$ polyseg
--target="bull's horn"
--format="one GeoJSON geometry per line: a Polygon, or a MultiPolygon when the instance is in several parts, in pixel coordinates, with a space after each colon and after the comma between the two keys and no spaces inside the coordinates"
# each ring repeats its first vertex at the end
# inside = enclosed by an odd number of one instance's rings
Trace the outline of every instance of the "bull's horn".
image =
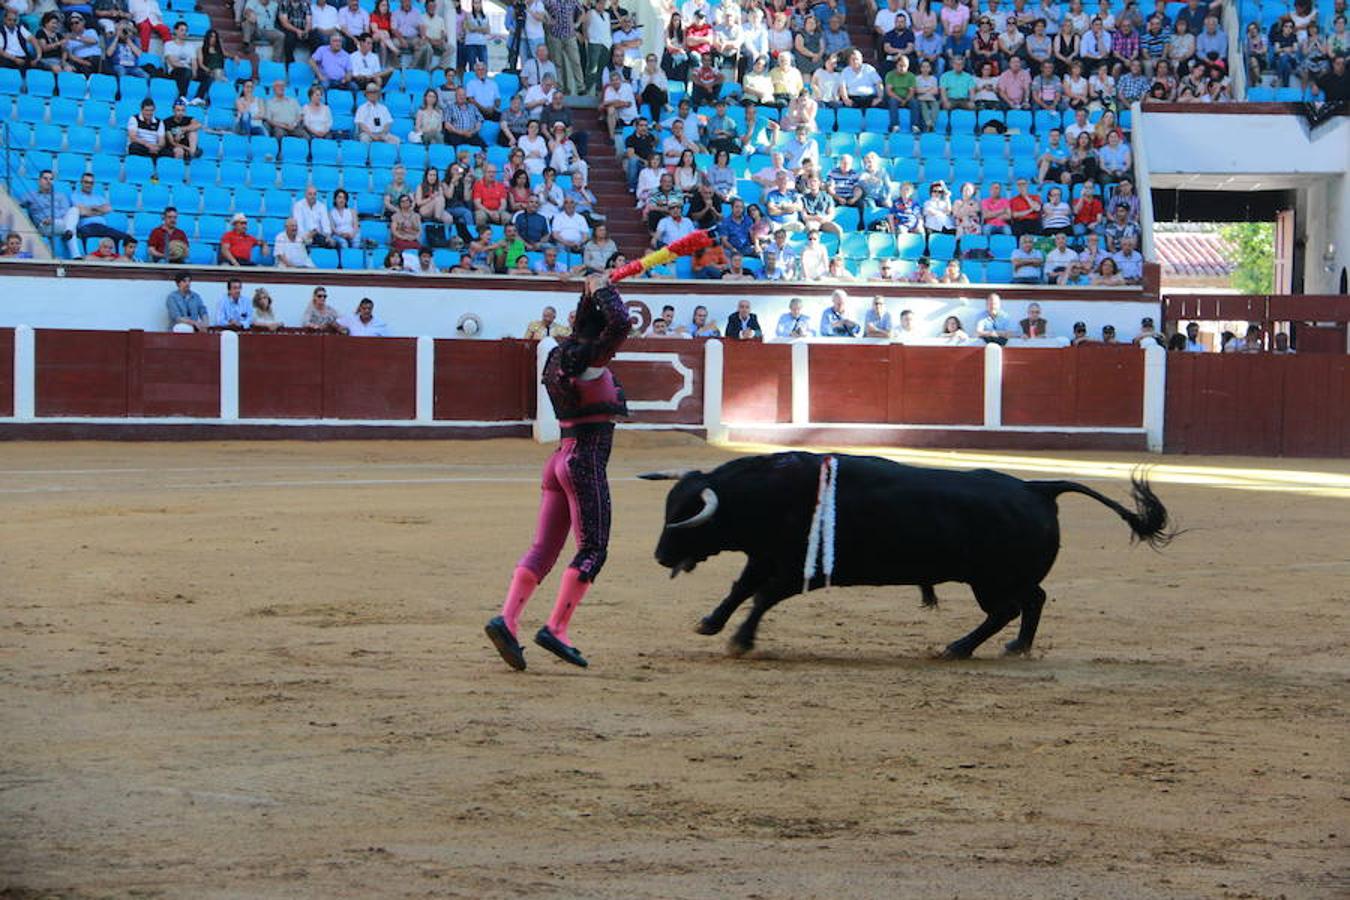
{"type": "Polygon", "coordinates": [[[670,470],[661,470],[637,474],[638,479],[657,481],[655,480],[678,480],[693,470],[685,469],[672,469],[670,470]]]}
{"type": "Polygon", "coordinates": [[[700,511],[688,519],[666,525],[667,529],[679,529],[695,527],[710,520],[718,508],[719,500],[714,490],[710,488],[704,488],[700,495],[704,505],[700,511]]]}

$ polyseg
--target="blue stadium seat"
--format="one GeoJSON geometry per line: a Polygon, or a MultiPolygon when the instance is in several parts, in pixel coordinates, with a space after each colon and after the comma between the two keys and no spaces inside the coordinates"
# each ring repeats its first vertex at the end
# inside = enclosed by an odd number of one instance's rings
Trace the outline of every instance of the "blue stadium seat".
{"type": "Polygon", "coordinates": [[[1005,122],[1009,132],[1026,134],[1031,132],[1033,123],[1032,113],[1027,110],[1010,110],[1007,114],[1005,122]]]}
{"type": "Polygon", "coordinates": [[[950,129],[953,134],[970,134],[975,131],[976,121],[976,116],[974,111],[962,109],[953,109],[950,114],[949,119],[950,129]]]}
{"type": "Polygon", "coordinates": [[[962,271],[972,284],[979,284],[988,283],[985,264],[983,262],[975,260],[961,260],[961,267],[962,271]]]}
{"type": "Polygon", "coordinates": [[[155,101],[157,114],[162,116],[168,114],[175,100],[179,96],[177,82],[167,78],[155,78],[150,81],[149,90],[149,96],[155,101]]]}
{"type": "MultiPolygon", "coordinates": [[[[404,91],[417,97],[416,105],[420,106],[421,95],[431,86],[431,76],[429,72],[419,69],[407,68],[402,71],[403,85],[404,91]]],[[[503,96],[508,97],[511,96],[503,92],[503,96]]]]}
{"type": "Polygon", "coordinates": [[[996,260],[986,264],[984,281],[987,283],[996,284],[1011,283],[1012,279],[1012,267],[1010,263],[996,260]]]}
{"type": "Polygon", "coordinates": [[[310,158],[314,166],[337,166],[339,159],[339,142],[335,140],[321,139],[313,139],[309,145],[310,158]]]}
{"type": "Polygon", "coordinates": [[[249,137],[236,134],[225,134],[222,139],[222,158],[226,163],[245,162],[249,159],[250,153],[249,137]]]}
{"type": "Polygon", "coordinates": [[[70,151],[87,155],[91,155],[96,152],[98,137],[97,131],[93,128],[81,126],[74,126],[67,130],[67,145],[70,151]]]}
{"type": "Polygon", "coordinates": [[[181,20],[185,22],[188,26],[189,36],[195,39],[200,39],[211,28],[210,18],[207,14],[196,12],[183,13],[181,20]]]}
{"type": "Polygon", "coordinates": [[[340,146],[341,161],[343,166],[362,166],[367,165],[369,149],[369,145],[356,140],[343,140],[339,142],[340,146]]]}
{"type": "MultiPolygon", "coordinates": [[[[409,172],[415,174],[425,169],[427,165],[428,151],[426,145],[407,143],[400,146],[399,151],[399,158],[409,172]]],[[[483,123],[485,128],[487,123],[483,123]]]]}
{"type": "Polygon", "coordinates": [[[222,187],[238,190],[243,188],[247,185],[248,169],[242,161],[233,161],[227,159],[220,164],[217,179],[217,183],[222,187]]]}
{"type": "Polygon", "coordinates": [[[277,170],[274,163],[264,160],[257,160],[249,164],[248,170],[249,174],[249,185],[254,188],[264,190],[275,186],[277,182],[277,170]]]}
{"type": "Polygon", "coordinates": [[[275,138],[265,135],[254,135],[249,138],[250,159],[255,162],[263,160],[275,161],[278,153],[278,143],[275,138]]]}
{"type": "Polygon", "coordinates": [[[1007,260],[1011,258],[1011,254],[1017,245],[1016,239],[1009,235],[996,234],[989,237],[989,249],[992,256],[998,260],[1007,260]]]}
{"type": "Polygon", "coordinates": [[[837,207],[834,215],[833,220],[844,232],[856,232],[860,227],[860,220],[859,211],[853,207],[837,207]]]}
{"type": "Polygon", "coordinates": [[[1019,156],[1013,160],[1013,176],[1018,179],[1025,178],[1029,180],[1035,179],[1037,172],[1037,163],[1035,157],[1023,157],[1019,156]]]}
{"type": "Polygon", "coordinates": [[[982,132],[986,125],[992,122],[1005,123],[1005,113],[1001,110],[994,110],[986,109],[978,111],[977,116],[977,130],[982,132]]]}
{"type": "Polygon", "coordinates": [[[292,207],[294,202],[293,195],[288,191],[275,188],[264,192],[263,199],[263,215],[269,217],[288,217],[291,213],[292,207]]]}
{"type": "Polygon", "coordinates": [[[341,267],[345,270],[360,270],[366,268],[365,253],[361,248],[344,248],[339,251],[341,267]]]}
{"type": "Polygon", "coordinates": [[[125,121],[119,122],[113,119],[114,104],[104,100],[85,100],[82,106],[81,113],[81,121],[83,125],[95,128],[100,128],[110,125],[117,127],[125,127],[125,121]]]}
{"type": "MultiPolygon", "coordinates": [[[[497,84],[500,93],[503,98],[508,98],[520,91],[520,80],[518,75],[503,72],[497,74],[493,77],[497,84]]],[[[671,104],[677,104],[678,101],[674,99],[672,94],[671,104]]]]}
{"type": "Polygon", "coordinates": [[[890,122],[889,111],[883,107],[871,107],[864,112],[863,123],[864,133],[871,133],[879,135],[887,135],[890,131],[890,122]]]}
{"type": "Polygon", "coordinates": [[[952,176],[952,183],[958,186],[966,182],[973,182],[978,184],[982,181],[980,164],[976,159],[958,157],[953,167],[952,176]]]}
{"type": "Polygon", "coordinates": [[[242,212],[251,217],[255,217],[261,214],[263,202],[263,195],[260,191],[250,188],[240,188],[234,191],[233,208],[234,212],[242,212]]]}
{"type": "MultiPolygon", "coordinates": [[[[391,168],[396,164],[398,149],[396,145],[385,143],[370,143],[369,148],[369,164],[376,167],[391,168]]],[[[348,164],[344,155],[344,165],[348,164]]]]}
{"type": "Polygon", "coordinates": [[[836,121],[835,109],[823,107],[818,107],[815,117],[815,121],[819,132],[824,133],[834,132],[836,121]]]}
{"type": "Polygon", "coordinates": [[[884,157],[888,154],[887,139],[885,135],[868,132],[859,135],[857,151],[861,156],[871,153],[875,153],[880,157],[884,157]]]}
{"type": "Polygon", "coordinates": [[[919,155],[926,160],[946,157],[948,149],[948,141],[946,135],[936,132],[925,132],[919,138],[919,155]]]}
{"type": "Polygon", "coordinates": [[[49,106],[49,123],[65,126],[73,125],[78,122],[80,113],[80,102],[66,97],[58,97],[51,100],[49,106]]]}
{"type": "Polygon", "coordinates": [[[890,134],[887,143],[888,151],[887,155],[894,158],[911,157],[915,155],[915,141],[913,136],[907,129],[890,134]]]}
{"type": "Polygon", "coordinates": [[[898,251],[895,236],[887,233],[873,232],[866,234],[868,257],[879,259],[897,257],[898,251]]]}
{"type": "Polygon", "coordinates": [[[918,160],[910,158],[903,158],[895,161],[890,168],[892,177],[899,182],[915,182],[919,180],[920,169],[918,160]]]}
{"type": "Polygon", "coordinates": [[[208,109],[205,126],[207,129],[224,132],[234,128],[235,115],[232,107],[222,104],[215,104],[208,109]]]}
{"type": "Polygon", "coordinates": [[[948,156],[955,160],[974,157],[976,145],[974,134],[961,133],[952,135],[949,142],[948,156]]]}
{"type": "Polygon", "coordinates": [[[258,62],[258,83],[270,90],[271,83],[278,79],[285,80],[287,76],[286,68],[284,64],[278,61],[270,60],[263,60],[258,62]]]}
{"type": "Polygon", "coordinates": [[[190,244],[188,258],[188,264],[196,266],[212,265],[216,263],[218,254],[218,248],[212,246],[203,241],[198,240],[190,244]]]}
{"type": "Polygon", "coordinates": [[[314,71],[306,64],[295,62],[288,66],[287,80],[292,92],[301,93],[315,80],[314,71]]]}
{"type": "Polygon", "coordinates": [[[302,164],[284,164],[280,170],[280,183],[283,189],[293,192],[303,191],[309,181],[309,175],[308,168],[302,164]]]}
{"type": "Polygon", "coordinates": [[[337,250],[321,248],[316,247],[310,250],[310,257],[317,268],[325,270],[335,270],[339,268],[339,255],[337,250]]]}
{"type": "Polygon", "coordinates": [[[340,170],[333,166],[315,166],[310,173],[310,180],[321,194],[327,195],[339,187],[340,183],[340,170]]]}
{"type": "Polygon", "coordinates": [[[216,162],[205,156],[191,160],[188,167],[187,181],[200,188],[214,186],[219,178],[219,168],[216,162]]]}
{"type": "MultiPolygon", "coordinates": [[[[119,182],[122,178],[122,156],[121,152],[102,150],[92,158],[92,171],[97,182],[119,182]]],[[[101,146],[105,137],[100,136],[101,146]]]]}
{"type": "MultiPolygon", "coordinates": [[[[157,213],[161,211],[170,204],[170,191],[164,184],[150,182],[141,184],[141,210],[157,213]]],[[[182,226],[186,232],[186,226],[182,226]]],[[[129,163],[132,158],[128,158],[129,163]]]]}
{"type": "Polygon", "coordinates": [[[83,100],[88,92],[88,83],[84,75],[76,72],[62,72],[57,74],[57,92],[60,96],[73,100],[83,100]]]}
{"type": "Polygon", "coordinates": [[[856,277],[863,280],[869,280],[878,277],[880,270],[879,262],[875,259],[863,258],[856,268],[856,277]]]}
{"type": "Polygon", "coordinates": [[[365,239],[381,247],[388,245],[389,241],[389,229],[388,224],[382,221],[373,220],[361,223],[362,234],[365,239]]]}
{"type": "Polygon", "coordinates": [[[939,233],[935,233],[928,236],[928,255],[933,258],[947,260],[956,255],[956,239],[954,235],[939,233]]]}
{"type": "Polygon", "coordinates": [[[1009,154],[1012,158],[1025,157],[1034,157],[1038,155],[1036,140],[1032,134],[1013,134],[1009,141],[1009,154]]]}
{"type": "Polygon", "coordinates": [[[856,156],[858,151],[856,134],[841,132],[828,136],[826,143],[826,153],[831,156],[837,157],[847,154],[856,156]]]}
{"type": "MultiPolygon", "coordinates": [[[[55,163],[54,156],[49,152],[38,150],[30,150],[23,154],[23,167],[25,175],[35,182],[40,172],[47,169],[53,169],[55,163]]],[[[30,187],[36,187],[35,183],[30,187]]],[[[23,192],[18,192],[21,196],[23,192]]]]}
{"type": "Polygon", "coordinates": [[[171,191],[171,203],[179,209],[180,213],[195,214],[199,212],[201,205],[201,192],[196,187],[179,183],[172,186],[171,191]]]}
{"type": "Polygon", "coordinates": [[[23,82],[19,70],[6,68],[0,70],[0,95],[12,96],[20,94],[22,90],[23,82]]]}
{"type": "Polygon", "coordinates": [[[385,104],[394,118],[399,119],[410,116],[414,107],[414,100],[404,93],[386,92],[384,99],[385,104]]]}
{"type": "Polygon", "coordinates": [[[203,242],[213,244],[218,244],[229,226],[227,219],[220,217],[208,216],[199,221],[198,232],[198,239],[203,242]]]}
{"type": "Polygon", "coordinates": [[[960,238],[959,242],[960,252],[963,257],[973,250],[988,250],[989,246],[989,240],[988,236],[982,235],[965,235],[960,238]]]}
{"type": "Polygon", "coordinates": [[[915,234],[900,234],[895,236],[898,254],[902,259],[914,260],[925,254],[925,241],[923,235],[915,234]]]}
{"type": "MultiPolygon", "coordinates": [[[[940,180],[949,182],[953,181],[952,170],[952,163],[948,160],[940,158],[925,159],[923,169],[925,181],[933,181],[940,180]]],[[[920,199],[927,200],[926,192],[920,195],[920,199]]]]}
{"type": "Polygon", "coordinates": [[[978,141],[978,145],[981,158],[987,161],[994,159],[1006,157],[1008,144],[1003,135],[997,134],[980,134],[978,141]]]}
{"type": "Polygon", "coordinates": [[[49,98],[55,95],[56,89],[56,79],[53,73],[44,69],[32,69],[27,74],[25,81],[27,96],[49,98]]]}
{"type": "Polygon", "coordinates": [[[76,182],[87,170],[88,157],[74,153],[62,153],[57,156],[56,169],[59,179],[76,182]]]}
{"type": "Polygon", "coordinates": [[[863,130],[863,119],[861,110],[850,107],[841,107],[836,112],[836,127],[839,132],[855,135],[863,130]]]}
{"type": "Polygon", "coordinates": [[[42,97],[28,95],[21,95],[16,99],[14,116],[18,121],[31,124],[40,124],[45,122],[47,109],[46,102],[42,97]]]}
{"type": "Polygon", "coordinates": [[[59,152],[64,147],[64,132],[60,127],[53,125],[38,125],[34,130],[34,142],[33,146],[37,149],[51,153],[59,152]]]}
{"type": "Polygon", "coordinates": [[[170,186],[180,184],[185,180],[186,172],[186,164],[180,159],[169,157],[159,159],[156,168],[159,181],[170,186]]]}
{"type": "Polygon", "coordinates": [[[233,199],[230,191],[217,187],[207,187],[202,193],[202,210],[205,216],[226,217],[233,212],[233,199]]]}
{"type": "Polygon", "coordinates": [[[353,113],[355,107],[354,98],[351,92],[335,88],[328,91],[327,100],[329,106],[334,115],[345,115],[353,113]]]}
{"type": "Polygon", "coordinates": [[[1046,135],[1050,130],[1060,128],[1061,124],[1060,115],[1054,111],[1046,110],[1037,110],[1034,115],[1034,129],[1038,135],[1046,135]]]}
{"type": "MultiPolygon", "coordinates": [[[[360,216],[375,216],[383,214],[382,194],[375,191],[358,192],[352,204],[355,206],[360,216]]],[[[344,176],[344,184],[350,192],[351,188],[344,176]]]]}
{"type": "Polygon", "coordinates": [[[1010,164],[1007,159],[986,159],[982,168],[985,182],[994,181],[1005,183],[1012,180],[1012,172],[1010,164]]]}

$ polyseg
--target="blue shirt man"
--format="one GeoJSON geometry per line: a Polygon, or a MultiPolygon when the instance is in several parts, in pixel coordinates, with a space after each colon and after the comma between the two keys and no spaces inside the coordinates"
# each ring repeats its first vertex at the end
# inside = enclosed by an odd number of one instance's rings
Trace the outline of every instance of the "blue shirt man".
{"type": "Polygon", "coordinates": [[[252,308],[251,302],[242,298],[242,283],[236,279],[230,279],[227,284],[227,294],[219,303],[215,325],[220,327],[246,329],[251,328],[252,308]]]}
{"type": "Polygon", "coordinates": [[[206,331],[209,327],[208,313],[205,304],[197,293],[191,290],[191,276],[181,273],[176,279],[176,290],[166,296],[166,306],[170,330],[179,331],[206,331]]]}
{"type": "Polygon", "coordinates": [[[732,210],[728,215],[724,216],[719,227],[719,232],[724,240],[731,248],[743,255],[751,253],[750,238],[751,219],[746,215],[743,201],[735,200],[732,204],[732,210]]]}

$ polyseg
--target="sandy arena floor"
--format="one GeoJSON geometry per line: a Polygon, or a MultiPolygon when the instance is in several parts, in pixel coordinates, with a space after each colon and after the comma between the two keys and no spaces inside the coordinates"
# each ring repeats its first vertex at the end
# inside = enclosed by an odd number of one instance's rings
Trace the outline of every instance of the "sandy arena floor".
{"type": "MultiPolygon", "coordinates": [[[[944,585],[940,610],[922,610],[914,588],[822,592],[789,600],[766,618],[755,655],[737,661],[691,627],[723,595],[740,562],[724,556],[673,582],[651,560],[666,488],[625,477],[648,468],[715,463],[728,455],[688,438],[622,435],[612,469],[617,507],[609,567],[574,621],[573,634],[594,665],[572,670],[531,646],[528,673],[507,671],[481,634],[533,525],[543,447],[527,443],[8,444],[0,452],[0,898],[37,897],[715,897],[1345,897],[1350,891],[1350,615],[1350,464],[1342,462],[1169,459],[1154,484],[1187,533],[1162,555],[1129,546],[1123,523],[1087,498],[1062,498],[1064,541],[1034,659],[1001,660],[992,640],[971,663],[938,663],[928,656],[981,618],[965,587],[944,585]]],[[[1078,475],[1123,499],[1122,467],[1093,456],[994,462],[1078,475]]],[[[526,614],[530,631],[548,615],[556,574],[526,614]]]]}

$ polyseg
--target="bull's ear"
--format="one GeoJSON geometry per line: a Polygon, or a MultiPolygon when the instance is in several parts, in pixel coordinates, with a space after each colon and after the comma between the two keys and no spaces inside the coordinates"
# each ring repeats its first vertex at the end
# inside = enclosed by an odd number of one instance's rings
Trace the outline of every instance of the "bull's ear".
{"type": "Polygon", "coordinates": [[[692,469],[674,469],[670,470],[661,470],[637,474],[638,479],[653,481],[668,480],[678,480],[689,474],[699,474],[698,470],[692,469]]]}

